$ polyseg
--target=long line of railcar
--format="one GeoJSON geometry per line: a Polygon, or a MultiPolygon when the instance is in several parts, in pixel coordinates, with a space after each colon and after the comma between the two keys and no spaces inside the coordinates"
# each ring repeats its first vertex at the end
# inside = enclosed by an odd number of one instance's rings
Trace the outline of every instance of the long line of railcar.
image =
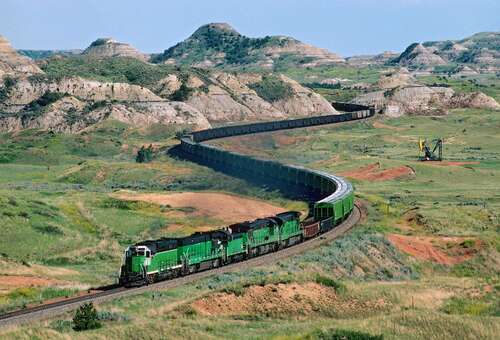
{"type": "Polygon", "coordinates": [[[120,282],[125,285],[149,283],[223,265],[267,253],[292,245],[330,230],[347,218],[354,208],[354,191],[351,183],[340,177],[324,172],[253,157],[222,149],[202,142],[218,138],[263,132],[306,127],[364,119],[373,115],[375,110],[365,106],[339,103],[337,107],[351,112],[341,114],[320,116],[298,119],[229,126],[194,132],[181,138],[180,155],[188,159],[234,175],[264,181],[276,187],[281,187],[298,192],[312,199],[310,212],[306,223],[300,223],[298,214],[290,211],[287,218],[280,215],[236,225],[210,232],[194,234],[184,238],[166,238],[141,242],[130,247],[126,251],[120,275],[120,282]]]}

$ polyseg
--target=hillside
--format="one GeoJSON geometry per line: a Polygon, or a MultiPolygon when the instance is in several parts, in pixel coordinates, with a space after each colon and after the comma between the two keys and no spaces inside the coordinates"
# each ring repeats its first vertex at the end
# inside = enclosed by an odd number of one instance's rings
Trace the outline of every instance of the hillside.
{"type": "Polygon", "coordinates": [[[38,128],[55,131],[75,133],[104,120],[113,119],[127,124],[149,126],[153,124],[174,125],[178,128],[203,129],[216,122],[251,121],[333,113],[337,112],[324,98],[289,78],[278,74],[231,74],[223,72],[207,71],[186,67],[181,69],[169,65],[145,63],[131,46],[108,39],[98,39],[80,56],[60,56],[39,61],[40,68],[28,58],[20,56],[12,48],[2,55],[6,65],[18,65],[7,69],[9,75],[0,80],[0,131],[15,131],[28,128],[38,128]],[[39,73],[35,76],[25,72],[28,66],[39,73]]]}
{"type": "Polygon", "coordinates": [[[413,43],[400,55],[392,60],[393,63],[405,66],[430,66],[441,65],[451,63],[462,63],[473,64],[485,67],[500,67],[500,32],[481,32],[460,40],[432,41],[421,43],[413,43]]]}
{"type": "Polygon", "coordinates": [[[135,48],[130,45],[125,43],[119,42],[111,38],[100,38],[92,42],[90,46],[85,49],[82,54],[86,56],[98,58],[121,57],[126,57],[135,58],[144,61],[148,59],[146,55],[140,52],[135,48]]]}
{"type": "Polygon", "coordinates": [[[252,38],[242,35],[229,25],[224,23],[212,23],[200,27],[187,39],[166,50],[162,54],[155,56],[152,60],[157,63],[162,63],[208,67],[217,66],[257,66],[272,69],[275,63],[285,61],[290,64],[302,67],[334,64],[345,61],[343,58],[324,49],[305,44],[293,38],[282,36],[267,36],[263,38],[252,38]]]}
{"type": "Polygon", "coordinates": [[[52,57],[53,56],[71,56],[80,54],[84,51],[80,49],[62,50],[39,50],[25,49],[21,49],[16,51],[21,55],[29,58],[36,61],[52,57]]]}
{"type": "Polygon", "coordinates": [[[6,74],[20,74],[27,75],[38,74],[42,72],[36,64],[30,59],[26,57],[19,55],[12,47],[7,39],[0,35],[0,77],[6,74]]]}

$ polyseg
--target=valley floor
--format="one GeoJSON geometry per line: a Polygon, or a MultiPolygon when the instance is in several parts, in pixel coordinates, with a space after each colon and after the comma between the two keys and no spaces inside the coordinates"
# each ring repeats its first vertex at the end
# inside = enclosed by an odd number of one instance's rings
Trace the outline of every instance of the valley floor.
{"type": "MultiPolygon", "coordinates": [[[[449,116],[431,117],[410,116],[397,119],[376,118],[368,121],[219,140],[217,144],[238,151],[341,174],[353,180],[358,197],[368,206],[368,218],[347,235],[330,244],[278,263],[241,272],[219,275],[174,289],[151,292],[97,305],[103,328],[77,333],[71,329],[72,314],[24,326],[0,330],[0,336],[7,338],[200,338],[331,338],[335,334],[383,335],[387,339],[494,339],[500,332],[499,268],[500,232],[500,157],[499,114],[493,110],[455,110],[449,116]],[[444,163],[417,162],[419,138],[445,138],[444,163]]],[[[193,232],[199,228],[223,225],[227,216],[213,215],[192,204],[172,198],[170,191],[196,192],[207,191],[239,194],[238,199],[263,199],[258,204],[270,209],[307,209],[304,203],[287,201],[278,195],[250,186],[246,183],[164,155],[147,164],[135,164],[133,150],[143,144],[156,142],[167,148],[175,143],[171,136],[154,130],[138,131],[110,122],[83,136],[56,136],[30,131],[1,139],[0,148],[11,150],[15,142],[16,152],[0,164],[1,218],[6,242],[1,243],[0,274],[17,275],[22,288],[7,288],[0,301],[3,310],[37,302],[43,298],[67,295],[91,285],[104,284],[115,278],[121,254],[126,245],[144,238],[193,232]]]]}

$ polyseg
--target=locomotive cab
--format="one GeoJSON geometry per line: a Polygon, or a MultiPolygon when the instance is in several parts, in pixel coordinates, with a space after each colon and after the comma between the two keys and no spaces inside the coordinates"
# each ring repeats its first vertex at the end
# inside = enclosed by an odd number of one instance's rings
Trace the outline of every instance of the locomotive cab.
{"type": "Polygon", "coordinates": [[[152,251],[147,246],[143,245],[137,245],[135,246],[131,246],[126,249],[124,257],[124,262],[121,269],[120,278],[120,284],[126,284],[139,281],[140,282],[146,279],[147,268],[151,263],[151,259],[153,255],[152,251]]]}

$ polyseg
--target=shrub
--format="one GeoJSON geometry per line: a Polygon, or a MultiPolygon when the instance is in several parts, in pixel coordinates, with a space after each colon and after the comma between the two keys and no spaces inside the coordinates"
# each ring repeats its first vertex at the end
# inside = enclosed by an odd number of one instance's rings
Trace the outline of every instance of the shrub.
{"type": "Polygon", "coordinates": [[[182,83],[178,90],[174,91],[169,97],[170,100],[175,101],[184,101],[188,100],[191,95],[193,91],[194,90],[190,88],[184,83],[182,83]]]}
{"type": "Polygon", "coordinates": [[[326,331],[320,331],[315,333],[314,338],[326,340],[383,340],[383,335],[371,335],[367,333],[349,330],[330,330],[326,331]]]}
{"type": "Polygon", "coordinates": [[[276,75],[265,75],[260,82],[253,84],[248,86],[257,92],[258,96],[269,102],[275,102],[280,100],[289,98],[293,95],[293,91],[290,85],[286,83],[276,75]]]}
{"type": "Polygon", "coordinates": [[[146,148],[143,146],[140,148],[137,154],[136,158],[136,162],[139,163],[147,163],[151,161],[153,159],[154,155],[153,149],[152,145],[150,145],[146,148]]]}
{"type": "Polygon", "coordinates": [[[442,311],[447,314],[457,314],[477,316],[486,315],[491,315],[498,316],[498,310],[495,310],[495,307],[485,302],[476,300],[457,297],[449,298],[441,308],[442,311]]]}
{"type": "Polygon", "coordinates": [[[102,326],[98,320],[98,314],[92,303],[86,303],[78,308],[73,319],[73,329],[76,331],[81,331],[100,328],[102,326]]]}
{"type": "Polygon", "coordinates": [[[319,274],[316,277],[315,282],[321,285],[334,288],[337,293],[344,293],[346,292],[346,288],[344,284],[329,277],[323,276],[319,274]]]}
{"type": "Polygon", "coordinates": [[[44,107],[53,103],[66,96],[68,95],[66,93],[50,92],[45,92],[41,97],[29,104],[29,108],[34,109],[38,108],[39,107],[44,107]]]}
{"type": "Polygon", "coordinates": [[[15,79],[8,76],[4,78],[3,83],[3,87],[0,87],[0,101],[3,101],[7,99],[9,95],[9,93],[12,87],[16,84],[16,80],[15,79]]]}

